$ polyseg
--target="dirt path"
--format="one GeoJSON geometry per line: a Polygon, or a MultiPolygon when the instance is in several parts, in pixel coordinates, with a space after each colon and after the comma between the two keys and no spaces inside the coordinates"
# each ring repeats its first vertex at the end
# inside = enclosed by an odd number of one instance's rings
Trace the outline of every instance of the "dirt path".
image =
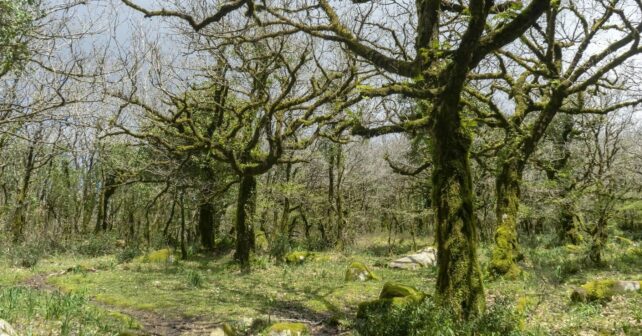
{"type": "MultiPolygon", "coordinates": [[[[142,330],[137,331],[139,335],[154,336],[179,336],[183,335],[196,336],[205,335],[209,336],[212,331],[221,325],[221,322],[208,321],[201,318],[192,318],[168,315],[147,311],[121,307],[107,304],[90,297],[91,304],[109,311],[113,311],[130,316],[142,325],[142,330]]],[[[23,283],[28,287],[39,290],[50,292],[58,291],[58,288],[47,283],[47,278],[51,276],[64,275],[63,271],[49,274],[39,274],[27,279],[23,283]]]]}
{"type": "MultiPolygon", "coordinates": [[[[205,319],[201,317],[183,317],[174,315],[160,314],[155,312],[116,306],[104,303],[93,298],[89,298],[90,303],[105,310],[116,312],[127,315],[131,317],[141,324],[143,330],[132,330],[132,335],[149,336],[209,336],[213,330],[221,327],[222,323],[205,319]]],[[[277,321],[280,320],[306,323],[310,328],[311,334],[317,336],[328,336],[340,334],[336,328],[325,324],[326,323],[311,321],[305,319],[313,316],[317,318],[322,317],[314,314],[306,314],[301,307],[281,307],[275,317],[277,321]]],[[[48,277],[55,276],[61,276],[72,270],[67,270],[58,272],[46,274],[39,274],[31,277],[23,281],[23,284],[31,288],[43,291],[52,292],[58,291],[60,289],[46,282],[48,277]]]]}

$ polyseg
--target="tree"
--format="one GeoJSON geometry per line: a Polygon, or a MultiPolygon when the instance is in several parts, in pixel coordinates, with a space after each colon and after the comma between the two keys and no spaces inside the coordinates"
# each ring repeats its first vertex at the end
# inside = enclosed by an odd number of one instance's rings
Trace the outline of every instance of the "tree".
{"type": "Polygon", "coordinates": [[[556,2],[547,12],[545,25],[532,27],[515,45],[497,50],[493,67],[500,70],[487,75],[497,81],[479,89],[469,86],[466,91],[472,101],[467,105],[478,114],[478,119],[505,130],[505,144],[498,154],[496,180],[496,215],[497,225],[494,248],[490,268],[495,274],[513,276],[521,272],[516,262],[520,257],[517,238],[517,217],[519,205],[521,180],[526,165],[558,113],[575,114],[605,114],[642,103],[642,99],[633,95],[636,78],[624,72],[627,62],[642,51],[638,43],[642,26],[634,22],[623,12],[634,10],[642,13],[642,5],[625,1],[616,1],[607,4],[601,1],[587,1],[580,4],[594,8],[594,12],[578,10],[579,2],[556,2]],[[622,99],[598,106],[592,96],[601,92],[622,95],[622,99]],[[609,37],[609,43],[600,48],[592,48],[592,42],[609,37]],[[578,27],[573,34],[565,34],[567,25],[578,27]],[[504,98],[510,99],[512,104],[504,104],[499,101],[504,98]],[[477,105],[481,102],[485,108],[480,109],[477,105]]]}
{"type": "MultiPolygon", "coordinates": [[[[353,71],[350,62],[340,62],[322,70],[315,47],[310,40],[278,35],[275,39],[250,44],[243,41],[226,38],[218,40],[213,38],[202,41],[205,52],[201,57],[211,60],[198,73],[204,80],[189,84],[191,88],[181,92],[173,92],[163,86],[158,88],[167,97],[169,112],[163,111],[132,92],[118,91],[109,93],[129,105],[138,107],[142,113],[142,127],[136,130],[122,123],[117,124],[120,133],[151,142],[181,156],[202,155],[208,160],[224,163],[236,175],[238,183],[236,214],[236,258],[245,269],[249,269],[250,252],[254,245],[254,217],[257,187],[256,177],[265,173],[277,164],[297,159],[283,160],[283,155],[288,152],[304,149],[322,134],[326,124],[333,123],[343,112],[341,101],[353,87],[353,71]]],[[[129,77],[133,88],[137,79],[129,77]]]]}

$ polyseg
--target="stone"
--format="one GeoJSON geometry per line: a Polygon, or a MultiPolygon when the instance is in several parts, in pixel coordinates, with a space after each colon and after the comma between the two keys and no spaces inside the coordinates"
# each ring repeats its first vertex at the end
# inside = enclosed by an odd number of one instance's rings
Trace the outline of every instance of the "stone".
{"type": "Polygon", "coordinates": [[[217,328],[210,332],[210,336],[227,336],[225,332],[222,328],[217,328]]]}
{"type": "Polygon", "coordinates": [[[642,281],[605,280],[595,280],[587,283],[577,288],[575,288],[571,294],[571,300],[575,302],[585,302],[610,300],[615,295],[624,294],[630,292],[640,292],[641,290],[642,281]]]}
{"type": "Polygon", "coordinates": [[[392,282],[387,282],[384,285],[377,300],[359,303],[357,314],[357,319],[364,320],[364,319],[377,318],[389,314],[391,309],[403,307],[409,304],[417,304],[422,302],[426,296],[426,295],[415,288],[414,287],[392,282]]]}
{"type": "Polygon", "coordinates": [[[18,334],[17,333],[9,323],[5,321],[0,319],[0,336],[18,336],[18,334]]]}
{"type": "Polygon", "coordinates": [[[288,253],[285,257],[285,261],[288,263],[295,264],[300,264],[305,262],[314,258],[314,254],[306,251],[294,251],[296,252],[292,252],[288,253]]]}
{"type": "Polygon", "coordinates": [[[345,281],[360,281],[379,280],[379,277],[372,272],[366,265],[360,262],[352,262],[347,269],[345,275],[345,281]]]}
{"type": "Polygon", "coordinates": [[[409,269],[414,270],[423,267],[432,266],[436,266],[437,260],[437,250],[432,247],[427,247],[413,254],[400,258],[389,263],[389,268],[409,269]]]}
{"type": "Polygon", "coordinates": [[[267,329],[267,336],[299,336],[308,335],[309,331],[307,325],[302,323],[286,322],[281,322],[274,324],[267,329]]]}

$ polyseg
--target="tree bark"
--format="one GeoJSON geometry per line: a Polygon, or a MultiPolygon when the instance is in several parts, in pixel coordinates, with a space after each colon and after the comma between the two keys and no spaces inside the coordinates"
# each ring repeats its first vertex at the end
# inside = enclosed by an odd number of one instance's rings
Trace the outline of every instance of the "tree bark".
{"type": "Polygon", "coordinates": [[[25,169],[20,189],[17,194],[16,205],[11,222],[11,230],[14,243],[20,241],[24,238],[24,227],[26,222],[25,213],[26,201],[31,179],[35,165],[35,141],[30,144],[25,164],[25,169]]]}
{"type": "Polygon", "coordinates": [[[254,176],[250,175],[246,175],[240,177],[240,183],[238,191],[237,207],[236,212],[236,249],[234,257],[241,265],[244,270],[249,270],[250,266],[250,251],[254,244],[254,239],[253,218],[255,208],[256,180],[254,176]]]}
{"type": "Polygon", "coordinates": [[[501,161],[499,174],[496,178],[496,216],[498,224],[495,234],[495,243],[492,252],[490,267],[491,272],[497,275],[505,275],[510,277],[514,277],[520,274],[521,270],[517,264],[519,257],[519,249],[517,237],[517,220],[520,196],[520,187],[522,175],[522,170],[520,165],[514,157],[510,157],[501,161]]]}
{"type": "Polygon", "coordinates": [[[473,194],[472,177],[469,157],[472,140],[470,135],[461,122],[458,107],[458,95],[434,110],[431,129],[433,173],[432,171],[433,197],[437,230],[438,261],[437,294],[442,303],[459,317],[466,318],[479,314],[484,308],[485,303],[482,277],[477,254],[477,228],[473,212],[473,194]]]}
{"type": "Polygon", "coordinates": [[[97,218],[95,230],[96,233],[103,231],[103,232],[108,230],[108,215],[109,203],[111,198],[116,190],[115,182],[116,178],[113,174],[108,174],[104,180],[103,189],[100,196],[98,213],[97,218]]]}
{"type": "Polygon", "coordinates": [[[198,225],[201,241],[202,246],[205,250],[210,251],[214,251],[214,205],[210,202],[205,202],[200,205],[199,210],[199,220],[198,225]]]}

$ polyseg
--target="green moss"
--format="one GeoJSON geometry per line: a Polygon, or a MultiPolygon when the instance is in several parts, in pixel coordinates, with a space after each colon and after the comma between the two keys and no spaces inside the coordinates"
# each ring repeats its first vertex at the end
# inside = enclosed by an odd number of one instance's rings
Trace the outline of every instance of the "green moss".
{"type": "Polygon", "coordinates": [[[609,300],[613,295],[617,294],[614,287],[617,281],[613,280],[598,280],[589,282],[574,290],[570,298],[574,301],[580,302],[599,301],[609,300]]]}
{"type": "Polygon", "coordinates": [[[255,234],[255,248],[259,251],[265,252],[269,250],[269,245],[268,241],[264,232],[260,230],[257,230],[255,234]]]}
{"type": "Polygon", "coordinates": [[[374,280],[379,280],[379,277],[371,271],[369,269],[366,265],[360,262],[352,262],[345,272],[345,281],[355,281],[359,280],[363,281],[374,280]]]}
{"type": "Polygon", "coordinates": [[[425,294],[421,292],[414,287],[392,282],[388,282],[384,284],[379,296],[379,299],[383,299],[404,298],[409,297],[416,301],[421,301],[425,296],[425,294]]]}
{"type": "Polygon", "coordinates": [[[282,335],[283,332],[289,332],[288,335],[295,336],[307,335],[309,332],[308,328],[305,324],[301,323],[283,322],[279,322],[269,327],[266,331],[267,335],[271,335],[275,334],[282,335]]]}
{"type": "Polygon", "coordinates": [[[298,264],[305,263],[303,262],[311,260],[314,258],[314,254],[306,251],[295,251],[289,253],[285,256],[285,260],[287,263],[298,264]]]}
{"type": "Polygon", "coordinates": [[[151,252],[143,256],[133,259],[137,262],[148,263],[166,263],[171,261],[172,253],[170,249],[163,249],[151,252]]]}

